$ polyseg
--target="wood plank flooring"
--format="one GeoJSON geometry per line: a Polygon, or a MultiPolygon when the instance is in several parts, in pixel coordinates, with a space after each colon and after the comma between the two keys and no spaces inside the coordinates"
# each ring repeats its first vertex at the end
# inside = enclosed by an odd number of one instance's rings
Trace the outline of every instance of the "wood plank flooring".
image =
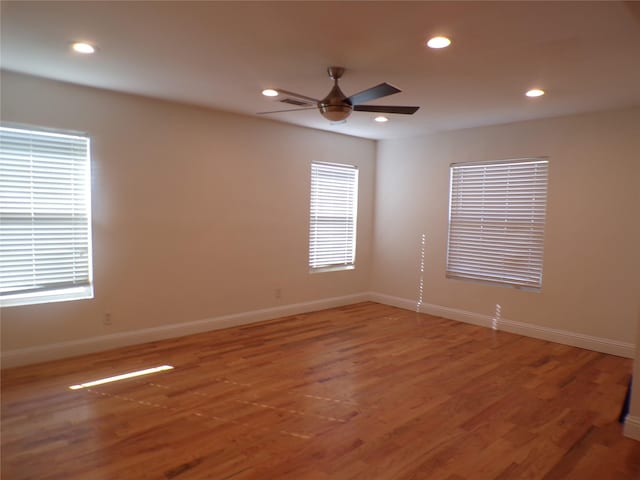
{"type": "Polygon", "coordinates": [[[1,468],[3,480],[91,479],[340,480],[397,480],[640,479],[640,443],[623,437],[617,419],[631,370],[630,360],[500,332],[368,302],[355,305],[39,365],[6,370],[2,374],[1,468]],[[71,391],[67,386],[165,364],[174,365],[174,370],[71,391]]]}

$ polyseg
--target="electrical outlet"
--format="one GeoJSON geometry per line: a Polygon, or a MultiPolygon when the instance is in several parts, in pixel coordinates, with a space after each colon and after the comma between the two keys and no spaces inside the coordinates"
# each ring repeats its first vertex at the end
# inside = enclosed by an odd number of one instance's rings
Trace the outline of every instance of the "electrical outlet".
{"type": "Polygon", "coordinates": [[[105,313],[103,320],[103,325],[106,326],[111,326],[112,324],[112,320],[111,313],[105,313]]]}
{"type": "Polygon", "coordinates": [[[274,297],[277,299],[281,299],[282,297],[282,289],[280,288],[276,288],[274,292],[274,297]]]}

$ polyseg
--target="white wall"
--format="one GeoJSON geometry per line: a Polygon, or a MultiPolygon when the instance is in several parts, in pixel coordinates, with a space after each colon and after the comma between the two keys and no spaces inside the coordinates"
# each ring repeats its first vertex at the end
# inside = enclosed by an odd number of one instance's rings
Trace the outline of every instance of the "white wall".
{"type": "Polygon", "coordinates": [[[88,132],[92,141],[92,180],[95,299],[2,309],[2,352],[47,345],[200,320],[218,316],[354,294],[369,289],[375,149],[373,141],[281,124],[274,122],[2,72],[2,121],[88,132]],[[308,219],[310,162],[315,160],[356,164],[360,170],[357,267],[354,271],[308,274],[308,219]],[[107,328],[101,324],[105,312],[111,313],[113,325],[107,328]],[[282,299],[275,299],[275,288],[282,288],[282,299]]]}
{"type": "Polygon", "coordinates": [[[502,318],[532,326],[526,333],[561,331],[604,340],[632,356],[640,274],[640,108],[597,113],[449,132],[414,138],[381,141],[378,146],[374,239],[374,268],[372,290],[393,297],[415,303],[418,298],[420,235],[426,233],[424,296],[425,303],[486,317],[494,315],[496,303],[500,305],[502,318]],[[445,278],[448,212],[449,164],[459,162],[520,158],[529,156],[548,156],[550,160],[548,203],[542,292],[536,293],[445,278]]]}
{"type": "Polygon", "coordinates": [[[420,235],[427,233],[424,302],[448,311],[490,317],[499,303],[504,318],[549,331],[554,329],[618,344],[630,352],[634,343],[639,276],[640,208],[640,108],[441,133],[417,138],[382,141],[376,142],[215,111],[88,88],[3,72],[1,120],[88,132],[92,138],[92,166],[95,299],[91,300],[8,308],[1,310],[2,355],[23,352],[4,366],[114,346],[125,341],[145,341],[149,329],[165,329],[162,337],[181,333],[181,324],[204,330],[211,325],[192,322],[226,316],[267,308],[253,320],[324,304],[324,299],[356,299],[358,293],[374,290],[384,302],[399,298],[408,307],[418,299],[420,235]],[[449,163],[510,158],[542,154],[550,157],[549,201],[545,249],[543,292],[537,293],[445,279],[449,163]],[[309,164],[312,160],[348,162],[360,166],[357,270],[309,275],[307,268],[309,164]],[[106,312],[112,314],[113,326],[101,325],[106,312]],[[282,288],[283,299],[274,298],[275,288],[282,288]],[[287,310],[288,304],[304,305],[287,310]]]}

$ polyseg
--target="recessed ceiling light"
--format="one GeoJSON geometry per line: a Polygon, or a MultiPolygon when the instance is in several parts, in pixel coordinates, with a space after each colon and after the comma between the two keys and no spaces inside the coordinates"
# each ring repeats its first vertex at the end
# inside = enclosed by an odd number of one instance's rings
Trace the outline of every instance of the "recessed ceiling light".
{"type": "Polygon", "coordinates": [[[94,46],[88,43],[82,42],[76,42],[72,44],[72,48],[75,52],[83,54],[90,54],[94,53],[96,49],[95,48],[94,46]]]}
{"type": "Polygon", "coordinates": [[[427,46],[434,49],[439,49],[447,47],[451,44],[451,40],[449,38],[441,36],[437,36],[432,38],[427,42],[427,46]]]}
{"type": "Polygon", "coordinates": [[[388,118],[384,116],[379,116],[374,118],[375,121],[380,123],[387,122],[388,120],[388,118]]]}
{"type": "Polygon", "coordinates": [[[526,96],[531,97],[539,97],[545,94],[545,93],[543,90],[539,89],[532,89],[526,92],[526,96]]]}
{"type": "Polygon", "coordinates": [[[278,96],[278,92],[276,90],[272,89],[266,89],[262,91],[262,93],[264,96],[273,97],[278,96]]]}

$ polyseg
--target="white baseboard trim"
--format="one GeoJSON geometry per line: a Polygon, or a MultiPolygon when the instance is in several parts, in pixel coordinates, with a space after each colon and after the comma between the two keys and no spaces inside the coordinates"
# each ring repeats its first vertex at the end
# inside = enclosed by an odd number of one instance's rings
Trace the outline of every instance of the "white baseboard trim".
{"type": "Polygon", "coordinates": [[[45,345],[5,351],[1,353],[2,368],[8,368],[75,356],[159,340],[184,336],[197,333],[243,325],[267,320],[357,303],[369,300],[369,296],[366,292],[349,295],[244,312],[200,320],[143,329],[45,345]]]}
{"type": "Polygon", "coordinates": [[[458,309],[431,304],[421,303],[418,307],[418,302],[407,299],[392,296],[375,292],[370,292],[370,300],[376,302],[394,306],[401,308],[448,319],[460,321],[489,328],[492,326],[492,317],[458,309]]]}
{"type": "Polygon", "coordinates": [[[582,348],[627,358],[635,358],[635,345],[631,343],[625,342],[573,332],[503,319],[499,321],[498,329],[518,334],[582,348]]]}
{"type": "MultiPolygon", "coordinates": [[[[138,344],[242,325],[366,301],[372,301],[418,312],[417,301],[374,292],[361,293],[238,313],[200,320],[112,334],[39,346],[3,351],[1,355],[1,367],[7,368],[70,357],[138,344]]],[[[509,320],[502,318],[497,322],[497,329],[540,339],[629,358],[633,358],[635,354],[635,346],[629,343],[562,330],[509,320]]],[[[493,317],[463,310],[438,305],[422,303],[419,309],[422,313],[490,328],[492,327],[493,317]]]]}
{"type": "Polygon", "coordinates": [[[624,436],[640,441],[640,417],[630,416],[632,415],[627,415],[624,425],[624,436]]]}
{"type": "MultiPolygon", "coordinates": [[[[500,318],[496,323],[497,330],[504,331],[553,342],[601,352],[627,358],[635,358],[635,344],[563,330],[500,318]]],[[[408,299],[373,292],[369,293],[369,300],[405,309],[417,311],[436,316],[490,328],[493,326],[493,317],[463,310],[431,304],[422,303],[419,308],[417,302],[408,299]]]]}

